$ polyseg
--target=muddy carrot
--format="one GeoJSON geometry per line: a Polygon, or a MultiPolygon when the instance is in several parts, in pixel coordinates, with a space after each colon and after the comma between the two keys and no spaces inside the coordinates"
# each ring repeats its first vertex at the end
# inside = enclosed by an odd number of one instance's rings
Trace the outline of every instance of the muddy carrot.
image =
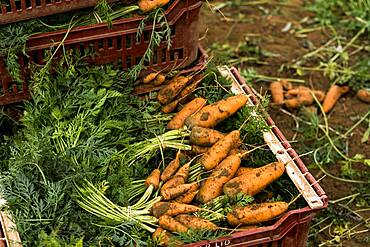
{"type": "Polygon", "coordinates": [[[193,191],[189,190],[189,191],[182,195],[174,199],[176,200],[173,201],[180,203],[186,204],[190,204],[194,199],[198,193],[200,191],[198,190],[193,191]]]}
{"type": "Polygon", "coordinates": [[[184,98],[193,92],[194,92],[194,90],[198,87],[202,80],[200,79],[196,80],[195,80],[192,82],[187,86],[180,92],[178,97],[181,99],[182,98],[184,98]]]}
{"type": "Polygon", "coordinates": [[[152,214],[157,218],[158,218],[163,215],[175,216],[176,215],[181,214],[192,213],[196,212],[201,211],[201,208],[197,207],[197,206],[185,204],[174,202],[158,202],[153,205],[152,210],[152,214]]]}
{"type": "Polygon", "coordinates": [[[201,163],[205,170],[210,170],[214,168],[225,158],[226,158],[230,151],[234,146],[235,143],[239,140],[240,136],[240,131],[236,130],[231,132],[217,142],[205,153],[203,155],[200,159],[200,163],[201,163]]]}
{"type": "Polygon", "coordinates": [[[264,202],[266,203],[248,205],[248,206],[236,208],[227,214],[227,220],[230,225],[235,226],[242,224],[243,225],[258,224],[272,219],[278,216],[287,211],[288,207],[288,203],[284,202],[264,202]]]}
{"type": "Polygon", "coordinates": [[[180,214],[176,216],[175,219],[187,227],[191,229],[204,229],[215,230],[217,229],[217,225],[207,220],[192,215],[184,214],[180,214]]]}
{"type": "Polygon", "coordinates": [[[357,93],[356,95],[357,97],[357,98],[366,103],[370,103],[370,89],[368,89],[362,88],[364,89],[360,89],[357,93]]]}
{"type": "Polygon", "coordinates": [[[172,236],[173,235],[166,230],[161,227],[158,227],[154,233],[152,235],[152,239],[156,240],[162,246],[168,246],[170,241],[170,239],[172,236]]]}
{"type": "Polygon", "coordinates": [[[205,181],[202,185],[197,196],[197,200],[202,203],[207,203],[214,199],[222,194],[224,184],[228,182],[229,180],[233,178],[239,167],[241,162],[240,156],[238,154],[234,155],[231,155],[227,157],[215,168],[211,174],[205,181]]]}
{"type": "Polygon", "coordinates": [[[153,83],[155,86],[159,86],[163,84],[165,82],[166,78],[166,77],[163,73],[159,73],[154,80],[153,83]]]}
{"type": "Polygon", "coordinates": [[[218,141],[226,135],[216,130],[207,128],[199,127],[193,127],[191,131],[190,138],[190,142],[196,145],[201,146],[206,146],[208,147],[213,145],[218,141]]]}
{"type": "Polygon", "coordinates": [[[284,101],[284,92],[283,85],[278,81],[274,81],[270,83],[270,89],[272,97],[272,101],[277,104],[282,104],[284,101]]]}
{"type": "Polygon", "coordinates": [[[186,126],[191,129],[196,126],[209,128],[215,126],[222,121],[235,113],[242,107],[246,104],[248,100],[248,96],[243,94],[239,94],[241,95],[232,96],[225,99],[204,107],[199,111],[195,114],[187,118],[185,122],[186,126]]]}
{"type": "Polygon", "coordinates": [[[184,178],[185,182],[188,178],[190,169],[190,165],[192,161],[185,163],[180,169],[179,169],[175,175],[176,176],[178,176],[184,178]]]}
{"type": "Polygon", "coordinates": [[[187,232],[188,230],[188,228],[176,220],[172,217],[168,215],[164,215],[160,217],[159,218],[159,222],[158,222],[161,227],[172,232],[179,232],[177,233],[187,232]]]}
{"type": "Polygon", "coordinates": [[[168,104],[174,100],[175,98],[180,92],[187,84],[190,81],[191,77],[179,76],[178,76],[174,78],[158,92],[157,98],[160,103],[165,105],[168,104]]]}
{"type": "Polygon", "coordinates": [[[323,111],[326,113],[328,113],[334,106],[338,100],[341,96],[349,91],[349,87],[347,86],[339,87],[341,86],[336,85],[332,85],[328,91],[324,100],[323,105],[323,111]]]}
{"type": "Polygon", "coordinates": [[[254,169],[256,168],[244,167],[239,167],[239,168],[236,174],[235,173],[235,177],[237,177],[249,172],[254,169]]]}
{"type": "Polygon", "coordinates": [[[186,180],[181,176],[173,176],[175,177],[171,177],[167,182],[165,182],[161,188],[161,192],[163,190],[167,190],[167,189],[175,187],[182,184],[185,184],[186,180]]]}
{"type": "Polygon", "coordinates": [[[256,168],[249,171],[240,176],[234,178],[229,181],[225,184],[223,188],[223,192],[227,195],[231,197],[235,197],[240,192],[248,195],[253,196],[258,193],[262,190],[268,185],[280,177],[285,171],[285,167],[283,163],[279,162],[274,162],[269,164],[262,167],[256,168]]]}
{"type": "Polygon", "coordinates": [[[151,73],[150,73],[143,78],[143,83],[146,84],[147,84],[153,81],[157,76],[160,72],[153,72],[151,73]]]}
{"type": "Polygon", "coordinates": [[[175,110],[177,107],[180,101],[181,100],[176,100],[172,101],[172,102],[168,104],[163,106],[161,110],[163,113],[167,114],[172,112],[175,111],[175,110]]]}
{"type": "Polygon", "coordinates": [[[211,148],[209,147],[200,146],[196,145],[192,145],[192,152],[196,154],[202,154],[206,152],[211,148]]]}
{"type": "Polygon", "coordinates": [[[162,181],[166,181],[169,180],[172,175],[174,175],[180,166],[180,163],[181,153],[182,152],[178,151],[174,160],[171,161],[166,167],[162,173],[160,178],[161,178],[162,181]]]}
{"type": "Polygon", "coordinates": [[[151,185],[153,185],[155,189],[158,189],[160,181],[160,170],[158,169],[153,170],[152,172],[145,181],[145,186],[148,187],[151,185]]]}
{"type": "Polygon", "coordinates": [[[175,187],[166,188],[164,189],[162,188],[160,193],[164,200],[170,200],[182,195],[188,191],[189,191],[189,189],[193,187],[195,182],[194,183],[186,184],[182,184],[178,185],[175,187]]]}
{"type": "Polygon", "coordinates": [[[293,87],[292,83],[287,80],[280,80],[281,85],[282,85],[285,90],[289,90],[293,88],[293,87]]]}
{"type": "Polygon", "coordinates": [[[168,124],[167,127],[169,129],[178,129],[184,126],[185,119],[195,113],[199,110],[206,104],[206,100],[203,98],[195,98],[184,106],[171,120],[168,124]]]}

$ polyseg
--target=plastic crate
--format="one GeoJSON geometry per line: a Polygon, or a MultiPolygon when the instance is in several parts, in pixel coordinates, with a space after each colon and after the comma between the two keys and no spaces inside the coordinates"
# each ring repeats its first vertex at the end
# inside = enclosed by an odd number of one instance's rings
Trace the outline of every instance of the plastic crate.
{"type": "MultiPolygon", "coordinates": [[[[109,29],[106,24],[101,24],[79,27],[70,31],[66,38],[67,30],[45,33],[31,36],[27,42],[26,47],[28,57],[21,56],[19,61],[22,69],[30,61],[34,63],[42,64],[44,56],[46,50],[59,45],[63,40],[63,46],[67,49],[79,49],[82,53],[87,49],[92,49],[96,54],[88,60],[93,64],[103,64],[112,63],[124,70],[138,63],[145,52],[149,44],[149,39],[153,26],[149,25],[146,26],[140,41],[136,42],[136,34],[138,26],[144,17],[134,17],[117,20],[113,22],[113,26],[109,29]]],[[[151,69],[158,69],[171,68],[176,66],[181,67],[186,67],[196,60],[198,53],[198,22],[200,9],[203,2],[200,0],[175,0],[166,10],[165,15],[172,31],[172,45],[170,49],[167,49],[167,42],[162,42],[154,51],[153,59],[146,65],[151,69]]],[[[4,105],[19,102],[30,98],[26,80],[20,85],[13,81],[9,76],[4,66],[4,62],[0,61],[0,105],[4,105]]]]}
{"type": "MultiPolygon", "coordinates": [[[[1,9],[0,14],[0,25],[2,25],[35,18],[56,14],[84,8],[96,6],[99,0],[8,0],[6,5],[3,1],[0,5],[1,9]]],[[[118,1],[119,0],[109,1],[110,2],[118,1]]]]}
{"type": "MultiPolygon", "coordinates": [[[[316,213],[328,205],[328,198],[323,190],[304,164],[272,119],[269,116],[266,120],[271,127],[271,131],[264,133],[264,139],[278,160],[287,164],[286,171],[297,188],[302,194],[309,206],[300,209],[288,211],[277,221],[273,225],[265,227],[260,227],[235,233],[229,236],[212,241],[203,241],[191,244],[183,245],[186,247],[277,247],[306,247],[310,224],[316,213]]],[[[250,104],[258,104],[258,99],[253,90],[248,86],[243,78],[235,68],[222,67],[219,72],[233,80],[232,91],[236,94],[244,93],[250,96],[250,104]]]]}
{"type": "Polygon", "coordinates": [[[11,217],[7,214],[3,212],[0,212],[0,247],[20,247],[22,246],[21,242],[20,237],[17,231],[14,230],[15,226],[11,219],[11,217]]]}

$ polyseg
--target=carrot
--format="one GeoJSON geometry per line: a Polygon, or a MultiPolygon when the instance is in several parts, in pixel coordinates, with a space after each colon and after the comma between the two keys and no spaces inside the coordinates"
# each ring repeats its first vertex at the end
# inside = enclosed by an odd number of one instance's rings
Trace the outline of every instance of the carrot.
{"type": "Polygon", "coordinates": [[[341,96],[349,91],[349,87],[347,86],[340,87],[340,86],[333,84],[329,89],[324,100],[323,105],[323,111],[326,113],[328,113],[334,106],[338,100],[341,96]]]}
{"type": "Polygon", "coordinates": [[[222,194],[223,187],[225,183],[232,179],[240,166],[241,160],[239,155],[231,155],[226,158],[214,169],[212,173],[205,181],[201,187],[197,196],[197,200],[202,203],[207,203],[222,194]]]}
{"type": "Polygon", "coordinates": [[[162,190],[166,190],[170,188],[176,187],[178,185],[185,184],[186,181],[185,180],[182,176],[175,176],[171,178],[166,182],[165,182],[161,188],[161,192],[162,190]]]}
{"type": "Polygon", "coordinates": [[[232,148],[228,154],[229,155],[236,155],[241,153],[242,151],[237,148],[232,148]]]}
{"type": "Polygon", "coordinates": [[[356,95],[357,97],[357,98],[366,103],[370,103],[370,89],[368,89],[362,88],[364,89],[360,89],[357,93],[356,95]]]}
{"type": "Polygon", "coordinates": [[[188,230],[188,228],[176,220],[172,217],[167,215],[162,215],[164,216],[159,217],[159,222],[158,222],[161,227],[172,232],[179,232],[177,233],[187,232],[188,230]]]}
{"type": "Polygon", "coordinates": [[[163,106],[161,110],[163,113],[167,114],[172,112],[175,111],[175,110],[177,107],[180,101],[181,100],[176,100],[172,101],[172,102],[168,104],[163,106]]]}
{"type": "Polygon", "coordinates": [[[162,181],[166,181],[169,180],[172,175],[174,175],[180,166],[180,161],[181,153],[182,152],[178,151],[174,160],[171,161],[166,167],[162,173],[161,178],[162,181]]]}
{"type": "Polygon", "coordinates": [[[187,84],[190,81],[191,77],[179,76],[178,76],[174,78],[165,86],[158,92],[157,98],[160,103],[165,105],[173,101],[175,98],[180,92],[187,84]]]}
{"type": "Polygon", "coordinates": [[[161,227],[158,227],[152,235],[152,239],[156,240],[162,246],[168,246],[170,241],[170,239],[172,236],[173,235],[166,230],[161,227]]]}
{"type": "Polygon", "coordinates": [[[191,188],[195,185],[193,184],[198,182],[192,182],[194,183],[186,184],[182,184],[178,185],[175,187],[166,188],[164,189],[162,188],[160,193],[164,200],[170,200],[175,198],[183,194],[188,191],[191,188]]]}
{"type": "Polygon", "coordinates": [[[157,8],[164,6],[168,4],[170,0],[139,0],[138,4],[139,8],[142,12],[149,12],[157,8]]]}
{"type": "Polygon", "coordinates": [[[182,195],[176,198],[175,199],[174,201],[179,203],[190,204],[194,199],[197,194],[198,194],[199,190],[191,191],[191,189],[189,189],[189,191],[182,195]]]}
{"type": "Polygon", "coordinates": [[[176,216],[174,215],[183,214],[197,212],[201,210],[202,209],[196,206],[174,202],[158,202],[153,205],[152,210],[152,214],[157,218],[158,218],[163,215],[176,216]]]}
{"type": "Polygon", "coordinates": [[[231,132],[224,137],[218,141],[201,157],[200,162],[203,166],[205,170],[210,170],[214,168],[225,158],[226,158],[231,149],[233,148],[235,143],[239,140],[240,136],[240,130],[236,130],[231,132]]]}
{"type": "Polygon", "coordinates": [[[190,169],[190,165],[192,161],[185,163],[180,169],[179,169],[175,175],[176,176],[182,177],[186,181],[188,177],[190,169]]]}
{"type": "Polygon", "coordinates": [[[236,173],[235,176],[236,177],[240,176],[251,171],[252,170],[256,168],[244,167],[239,167],[239,168],[236,173]]]}
{"type": "Polygon", "coordinates": [[[284,101],[284,92],[283,85],[279,82],[281,81],[274,81],[270,83],[270,89],[272,97],[272,101],[277,104],[282,104],[284,101]]]}
{"type": "Polygon", "coordinates": [[[318,100],[320,102],[324,101],[325,97],[325,92],[324,92],[320,90],[314,90],[313,92],[315,96],[318,100]]]}
{"type": "Polygon", "coordinates": [[[226,135],[216,130],[207,128],[199,127],[193,127],[191,131],[190,138],[190,142],[196,145],[203,146],[211,146],[215,144],[218,141],[226,135]]]}
{"type": "Polygon", "coordinates": [[[168,124],[167,127],[169,129],[178,129],[184,126],[185,119],[193,114],[199,110],[206,104],[206,100],[203,98],[195,98],[184,106],[181,111],[178,112],[171,120],[168,124]]]}
{"type": "Polygon", "coordinates": [[[196,126],[203,127],[208,127],[208,128],[216,126],[220,122],[229,117],[238,111],[242,107],[246,104],[248,100],[248,96],[243,94],[239,94],[241,95],[232,96],[225,99],[204,107],[197,113],[187,118],[185,122],[186,126],[191,129],[196,126]]]}
{"type": "Polygon", "coordinates": [[[211,148],[209,147],[205,147],[196,145],[192,145],[192,152],[196,154],[202,154],[206,152],[211,148]]]}
{"type": "Polygon", "coordinates": [[[191,229],[204,229],[215,230],[217,229],[217,225],[207,220],[191,215],[184,214],[180,214],[176,216],[175,219],[187,227],[191,229]]]}
{"type": "Polygon", "coordinates": [[[192,82],[182,90],[179,94],[179,98],[184,98],[190,94],[195,91],[195,90],[199,85],[202,81],[202,79],[198,79],[200,78],[197,79],[192,82]]]}
{"type": "Polygon", "coordinates": [[[258,193],[262,190],[268,185],[280,177],[285,171],[285,167],[283,163],[279,162],[274,162],[269,164],[262,167],[256,168],[249,171],[240,176],[234,178],[229,181],[225,184],[223,188],[223,192],[227,195],[231,197],[235,196],[239,193],[247,194],[253,196],[258,193]]]}
{"type": "Polygon", "coordinates": [[[153,83],[155,86],[159,86],[163,84],[165,82],[166,78],[166,77],[163,73],[159,73],[154,80],[153,83]]]}
{"type": "Polygon", "coordinates": [[[153,185],[155,189],[158,189],[160,181],[160,170],[158,169],[153,170],[152,172],[145,181],[145,186],[148,187],[151,185],[153,185]]]}
{"type": "Polygon", "coordinates": [[[293,87],[292,83],[287,80],[280,80],[281,85],[282,85],[285,90],[289,90],[293,88],[293,87]]]}
{"type": "Polygon", "coordinates": [[[288,207],[288,203],[284,202],[264,202],[266,203],[247,205],[249,206],[235,208],[227,214],[227,220],[230,225],[235,226],[240,225],[245,225],[256,224],[270,220],[278,216],[287,211],[288,207]]]}
{"type": "Polygon", "coordinates": [[[147,84],[153,81],[157,76],[160,72],[153,72],[151,73],[150,73],[143,78],[143,83],[146,84],[147,84]]]}
{"type": "Polygon", "coordinates": [[[284,100],[284,103],[287,108],[294,109],[298,108],[300,106],[300,102],[297,97],[293,98],[292,98],[284,100]]]}

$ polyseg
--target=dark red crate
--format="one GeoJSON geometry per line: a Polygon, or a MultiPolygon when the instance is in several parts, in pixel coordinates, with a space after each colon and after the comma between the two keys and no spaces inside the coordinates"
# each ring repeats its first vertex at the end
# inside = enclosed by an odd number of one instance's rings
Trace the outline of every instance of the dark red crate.
{"type": "Polygon", "coordinates": [[[0,25],[2,25],[16,22],[46,16],[70,11],[85,8],[96,6],[99,0],[8,0],[9,4],[7,5],[4,3],[0,4],[0,25]]]}
{"type": "MultiPolygon", "coordinates": [[[[67,37],[65,38],[67,30],[45,33],[31,36],[27,43],[26,47],[28,58],[20,55],[20,62],[22,69],[30,61],[37,64],[42,64],[46,50],[57,46],[64,40],[63,45],[65,49],[77,49],[83,52],[87,48],[94,51],[97,54],[89,59],[92,64],[103,64],[112,63],[124,70],[138,63],[138,62],[144,54],[149,44],[148,36],[150,37],[152,25],[147,25],[141,39],[137,43],[136,38],[137,28],[144,17],[139,17],[127,18],[114,21],[112,28],[108,28],[106,24],[101,24],[79,27],[70,31],[67,37]]],[[[170,49],[167,49],[167,43],[163,42],[155,49],[153,59],[147,64],[149,69],[160,69],[178,67],[186,67],[196,60],[198,53],[198,22],[200,9],[203,2],[200,0],[175,0],[166,10],[165,15],[172,31],[172,45],[170,49]]],[[[4,62],[0,62],[0,105],[4,105],[19,102],[30,98],[26,79],[21,85],[14,82],[9,76],[4,66],[4,62]]]]}
{"type": "MultiPolygon", "coordinates": [[[[296,163],[299,169],[304,175],[306,179],[320,198],[323,204],[322,208],[312,209],[308,206],[300,209],[288,211],[277,221],[273,225],[265,227],[260,227],[235,233],[230,236],[225,237],[212,241],[201,241],[196,243],[184,245],[184,247],[268,247],[305,247],[307,244],[308,235],[311,222],[317,212],[328,206],[328,198],[321,187],[306,167],[303,162],[291,146],[286,144],[287,140],[279,129],[274,124],[274,123],[270,117],[268,117],[268,124],[274,128],[272,130],[291,157],[296,163]]],[[[251,88],[246,83],[244,79],[236,69],[232,67],[231,71],[234,76],[242,87],[245,93],[251,96],[252,100],[257,103],[258,99],[251,88]]]]}

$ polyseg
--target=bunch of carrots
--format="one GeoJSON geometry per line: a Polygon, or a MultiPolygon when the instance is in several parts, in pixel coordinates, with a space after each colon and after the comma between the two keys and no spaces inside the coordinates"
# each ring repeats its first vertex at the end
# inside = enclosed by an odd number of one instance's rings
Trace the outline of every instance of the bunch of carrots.
{"type": "Polygon", "coordinates": [[[281,80],[279,81],[274,81],[270,83],[270,89],[273,103],[280,105],[284,105],[290,109],[296,109],[302,106],[309,106],[315,103],[315,99],[322,104],[323,112],[327,113],[331,111],[340,97],[349,91],[349,86],[339,86],[335,84],[330,87],[327,93],[320,90],[311,90],[310,88],[303,86],[294,87],[291,83],[285,80],[281,80]]]}
{"type": "MultiPolygon", "coordinates": [[[[165,166],[163,170],[155,169],[144,182],[146,187],[152,186],[157,189],[162,200],[154,204],[151,210],[151,214],[158,219],[159,226],[151,237],[160,241],[163,246],[167,246],[173,234],[186,232],[190,229],[208,229],[213,231],[224,228],[218,226],[214,221],[202,217],[198,213],[208,209],[204,206],[222,196],[235,197],[240,194],[254,196],[280,177],[285,172],[285,165],[277,161],[258,168],[241,167],[242,158],[252,150],[247,151],[240,149],[242,143],[239,130],[235,130],[228,133],[222,133],[212,128],[235,113],[247,103],[249,97],[241,93],[240,95],[232,96],[206,106],[206,100],[202,98],[195,98],[183,106],[175,115],[168,124],[168,129],[188,128],[190,132],[190,141],[192,148],[191,152],[178,151],[175,158],[165,166]],[[185,164],[181,164],[185,159],[185,164]]],[[[230,230],[247,225],[254,225],[271,220],[285,212],[288,208],[288,202],[265,202],[241,207],[235,207],[226,215],[220,215],[216,218],[228,223],[230,230]]],[[[169,102],[168,96],[173,99],[175,94],[172,94],[174,86],[170,83],[162,89],[164,93],[159,92],[158,99],[166,99],[165,102],[169,102]]]]}

